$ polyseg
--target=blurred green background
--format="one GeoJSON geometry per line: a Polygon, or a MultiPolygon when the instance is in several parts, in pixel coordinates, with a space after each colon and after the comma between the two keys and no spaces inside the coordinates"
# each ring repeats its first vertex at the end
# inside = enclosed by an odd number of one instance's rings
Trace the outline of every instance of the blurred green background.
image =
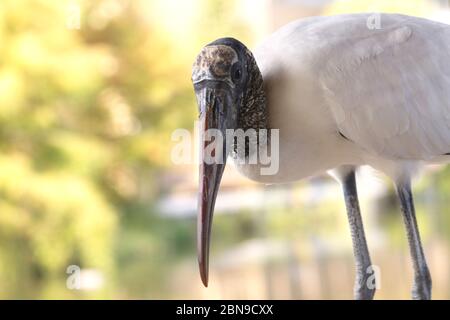
{"type": "MultiPolygon", "coordinates": [[[[93,298],[116,299],[208,298],[219,299],[313,299],[352,299],[353,265],[350,236],[340,189],[332,180],[324,176],[290,185],[270,186],[254,184],[238,176],[231,165],[227,169],[217,204],[213,233],[210,284],[208,289],[203,288],[197,272],[196,249],[196,165],[175,165],[171,162],[172,132],[179,127],[193,130],[197,109],[190,79],[191,65],[202,46],[219,37],[232,36],[253,47],[266,35],[285,23],[304,16],[356,12],[397,12],[450,22],[448,1],[404,0],[369,1],[365,0],[330,1],[292,0],[152,0],[72,0],[0,0],[0,298],[88,299],[93,298]],[[69,286],[73,275],[70,265],[80,267],[77,288],[69,286]]],[[[364,167],[359,174],[361,201],[372,260],[381,269],[381,286],[376,298],[409,298],[412,273],[398,204],[389,182],[364,167]]],[[[450,298],[450,168],[433,167],[417,180],[415,187],[418,217],[433,279],[434,298],[450,298]]]]}

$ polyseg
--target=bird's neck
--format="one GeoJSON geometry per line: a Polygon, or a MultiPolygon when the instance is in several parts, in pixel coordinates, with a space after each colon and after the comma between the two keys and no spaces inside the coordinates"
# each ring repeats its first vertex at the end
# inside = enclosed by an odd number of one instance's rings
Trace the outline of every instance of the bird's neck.
{"type": "Polygon", "coordinates": [[[267,124],[268,122],[267,116],[266,97],[262,75],[252,55],[250,60],[251,64],[249,68],[249,79],[248,86],[243,97],[242,109],[240,111],[238,122],[238,126],[245,131],[249,129],[255,129],[258,133],[260,129],[269,129],[267,124]]]}
{"type": "MultiPolygon", "coordinates": [[[[262,75],[252,55],[250,58],[251,64],[249,67],[249,79],[247,88],[244,93],[242,107],[239,114],[238,121],[238,128],[243,130],[247,134],[249,138],[245,140],[245,154],[244,158],[248,158],[250,156],[263,145],[267,146],[268,141],[270,144],[270,130],[268,127],[268,122],[266,102],[266,97],[262,75]],[[255,148],[251,148],[249,144],[253,144],[255,148]],[[252,130],[256,135],[251,134],[252,130]],[[261,131],[266,129],[266,132],[261,131]]],[[[236,152],[237,145],[234,146],[236,152]]]]}

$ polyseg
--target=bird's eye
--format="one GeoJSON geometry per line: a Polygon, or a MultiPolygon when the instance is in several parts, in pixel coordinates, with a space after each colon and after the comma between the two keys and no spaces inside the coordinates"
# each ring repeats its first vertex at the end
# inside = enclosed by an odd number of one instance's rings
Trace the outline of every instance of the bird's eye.
{"type": "Polygon", "coordinates": [[[236,63],[232,65],[231,70],[231,75],[233,82],[239,82],[242,77],[242,69],[240,63],[236,62],[236,63]]]}

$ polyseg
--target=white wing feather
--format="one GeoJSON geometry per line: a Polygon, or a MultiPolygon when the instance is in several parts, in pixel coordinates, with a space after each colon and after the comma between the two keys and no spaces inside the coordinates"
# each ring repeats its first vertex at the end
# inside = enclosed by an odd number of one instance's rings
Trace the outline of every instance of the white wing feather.
{"type": "Polygon", "coordinates": [[[419,159],[427,160],[450,152],[450,26],[418,18],[396,15],[381,15],[382,28],[378,30],[370,30],[366,24],[366,17],[352,18],[350,23],[340,22],[340,26],[344,25],[347,31],[318,24],[313,28],[323,39],[327,39],[329,53],[324,67],[320,69],[319,80],[339,130],[346,137],[370,152],[385,157],[396,159],[419,159]]]}

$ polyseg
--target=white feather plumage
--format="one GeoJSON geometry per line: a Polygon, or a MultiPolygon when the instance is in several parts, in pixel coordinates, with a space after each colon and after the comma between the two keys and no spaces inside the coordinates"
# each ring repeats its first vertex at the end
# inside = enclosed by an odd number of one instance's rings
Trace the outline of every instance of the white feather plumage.
{"type": "Polygon", "coordinates": [[[443,154],[450,152],[450,25],[409,16],[380,14],[381,29],[368,28],[369,13],[328,17],[316,17],[299,20],[289,24],[271,35],[255,50],[254,54],[264,79],[268,101],[269,127],[280,129],[280,170],[275,176],[260,176],[258,165],[237,165],[239,170],[250,179],[266,182],[280,182],[293,181],[344,165],[369,165],[384,172],[396,180],[408,175],[421,163],[448,162],[450,157],[443,154]],[[344,139],[339,133],[340,131],[348,140],[344,139]]]}

